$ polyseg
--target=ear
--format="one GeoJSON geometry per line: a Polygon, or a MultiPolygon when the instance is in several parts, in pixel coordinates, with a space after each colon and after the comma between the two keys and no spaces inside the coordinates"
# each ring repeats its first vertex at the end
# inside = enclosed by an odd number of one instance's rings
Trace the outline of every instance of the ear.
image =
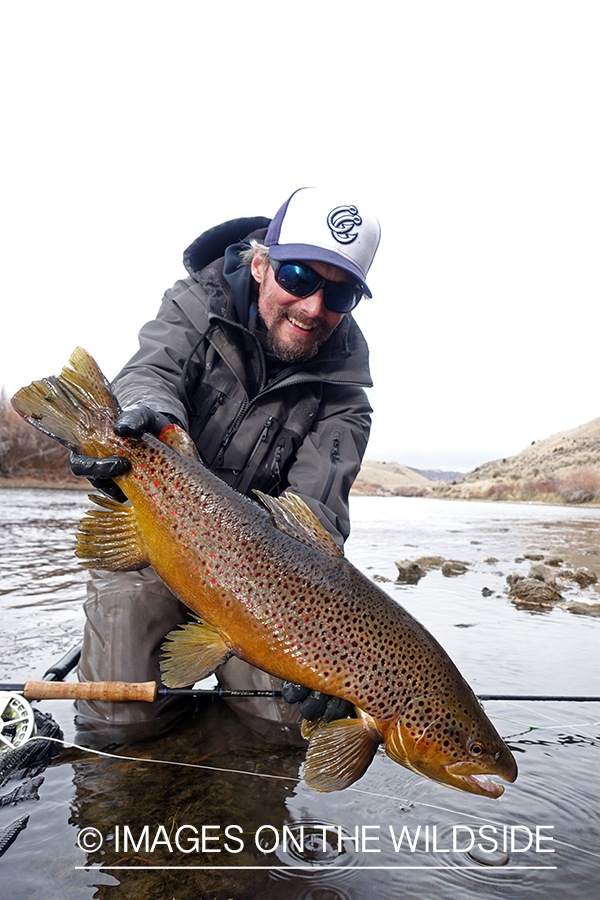
{"type": "Polygon", "coordinates": [[[263,256],[257,249],[251,263],[251,272],[253,277],[258,284],[262,284],[266,274],[266,269],[268,265],[268,259],[263,256]]]}

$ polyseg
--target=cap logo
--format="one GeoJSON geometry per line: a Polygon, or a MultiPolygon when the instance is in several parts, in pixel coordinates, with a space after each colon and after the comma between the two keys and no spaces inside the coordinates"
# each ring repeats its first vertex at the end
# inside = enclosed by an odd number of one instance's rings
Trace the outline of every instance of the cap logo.
{"type": "Polygon", "coordinates": [[[353,242],[358,236],[358,232],[352,230],[354,227],[362,224],[362,219],[358,212],[357,207],[352,206],[340,206],[333,209],[329,214],[327,219],[327,223],[335,240],[343,244],[348,244],[353,242]]]}

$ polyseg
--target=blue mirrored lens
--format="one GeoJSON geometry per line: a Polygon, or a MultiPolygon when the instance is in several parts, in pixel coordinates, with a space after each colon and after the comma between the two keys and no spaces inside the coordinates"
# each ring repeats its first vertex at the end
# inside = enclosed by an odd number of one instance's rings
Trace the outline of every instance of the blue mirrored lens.
{"type": "Polygon", "coordinates": [[[303,298],[308,297],[318,289],[322,280],[314,271],[305,266],[294,264],[284,264],[279,269],[277,276],[277,282],[286,290],[296,296],[303,298]]]}

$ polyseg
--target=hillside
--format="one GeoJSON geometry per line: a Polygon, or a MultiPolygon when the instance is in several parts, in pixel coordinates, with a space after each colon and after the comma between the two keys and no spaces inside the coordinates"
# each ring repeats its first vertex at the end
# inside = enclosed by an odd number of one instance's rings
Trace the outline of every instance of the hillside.
{"type": "Polygon", "coordinates": [[[395,462],[379,462],[371,460],[364,460],[361,469],[352,489],[351,494],[358,495],[393,496],[400,494],[412,493],[416,490],[425,488],[433,483],[430,480],[414,470],[395,462]]]}
{"type": "Polygon", "coordinates": [[[555,434],[534,443],[516,455],[483,464],[450,485],[436,485],[429,496],[459,497],[466,499],[485,499],[544,500],[548,502],[585,503],[595,501],[600,502],[600,417],[580,426],[555,434]]]}

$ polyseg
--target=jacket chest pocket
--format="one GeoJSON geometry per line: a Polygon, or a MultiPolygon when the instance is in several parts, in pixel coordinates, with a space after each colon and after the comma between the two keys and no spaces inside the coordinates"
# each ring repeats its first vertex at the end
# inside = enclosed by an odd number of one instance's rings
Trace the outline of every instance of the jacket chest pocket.
{"type": "Polygon", "coordinates": [[[190,410],[190,434],[201,450],[202,438],[201,436],[212,418],[217,414],[227,398],[224,391],[216,389],[209,385],[203,384],[196,393],[193,400],[193,404],[190,410]]]}

